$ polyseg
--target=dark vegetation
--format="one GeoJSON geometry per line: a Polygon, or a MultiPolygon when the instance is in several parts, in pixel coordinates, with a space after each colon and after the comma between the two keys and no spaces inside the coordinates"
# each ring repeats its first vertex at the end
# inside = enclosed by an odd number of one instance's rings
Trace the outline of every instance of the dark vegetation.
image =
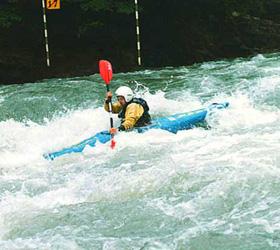
{"type": "MultiPolygon", "coordinates": [[[[47,10],[47,15],[51,64],[51,68],[46,66],[42,11],[41,0],[1,0],[0,5],[0,84],[29,82],[44,78],[88,75],[98,72],[98,59],[107,59],[111,61],[115,72],[128,71],[139,69],[137,64],[134,4],[134,0],[61,0],[61,10],[47,10]]],[[[160,0],[156,1],[146,0],[139,0],[142,55],[143,68],[186,65],[204,61],[253,55],[260,53],[272,52],[279,50],[280,38],[280,0],[160,0]]]]}

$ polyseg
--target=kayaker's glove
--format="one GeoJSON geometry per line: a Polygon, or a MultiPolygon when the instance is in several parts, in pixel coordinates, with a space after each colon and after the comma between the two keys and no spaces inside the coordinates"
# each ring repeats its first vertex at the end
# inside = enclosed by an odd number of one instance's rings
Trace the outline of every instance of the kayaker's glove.
{"type": "Polygon", "coordinates": [[[125,131],[125,127],[122,125],[118,127],[118,130],[121,131],[125,131]]]}
{"type": "Polygon", "coordinates": [[[105,100],[106,104],[109,104],[111,102],[112,98],[112,94],[110,91],[106,93],[106,97],[105,100]]]}

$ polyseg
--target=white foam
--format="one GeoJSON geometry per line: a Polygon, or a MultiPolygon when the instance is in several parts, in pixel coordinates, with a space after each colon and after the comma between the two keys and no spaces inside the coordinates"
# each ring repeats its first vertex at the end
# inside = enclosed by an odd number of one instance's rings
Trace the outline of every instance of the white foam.
{"type": "Polygon", "coordinates": [[[0,164],[0,168],[5,168],[22,167],[26,165],[30,165],[31,162],[43,160],[42,155],[47,152],[60,149],[74,144],[93,135],[100,130],[100,127],[107,128],[109,127],[108,117],[106,113],[102,108],[99,108],[94,110],[87,109],[74,111],[62,116],[60,116],[51,121],[50,121],[43,125],[40,125],[32,122],[22,123],[11,120],[0,122],[0,134],[1,140],[0,149],[1,147],[0,156],[1,160],[0,164]]]}

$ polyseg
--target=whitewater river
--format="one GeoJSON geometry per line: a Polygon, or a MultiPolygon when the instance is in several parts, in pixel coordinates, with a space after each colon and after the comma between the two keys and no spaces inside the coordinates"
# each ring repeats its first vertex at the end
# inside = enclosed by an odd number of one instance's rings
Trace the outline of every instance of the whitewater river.
{"type": "MultiPolygon", "coordinates": [[[[169,67],[157,70],[148,70],[129,73],[115,74],[110,86],[113,91],[123,84],[128,85],[148,101],[153,118],[205,107],[213,102],[229,101],[229,108],[208,119],[211,129],[197,128],[172,134],[165,131],[151,130],[144,134],[131,133],[121,133],[116,136],[116,147],[113,151],[107,144],[92,148],[88,147],[82,154],[67,155],[52,161],[45,160],[42,155],[77,143],[109,127],[109,117],[102,107],[105,90],[105,85],[98,74],[85,77],[46,80],[35,83],[0,86],[0,249],[74,249],[158,249],[223,250],[280,249],[280,54],[257,55],[252,58],[207,62],[186,67],[169,67]]],[[[113,117],[117,125],[118,119],[113,117]]]]}

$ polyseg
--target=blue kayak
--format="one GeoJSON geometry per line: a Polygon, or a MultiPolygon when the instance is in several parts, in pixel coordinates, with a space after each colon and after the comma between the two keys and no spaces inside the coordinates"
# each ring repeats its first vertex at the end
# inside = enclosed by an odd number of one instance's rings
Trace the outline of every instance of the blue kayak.
{"type": "MultiPolygon", "coordinates": [[[[138,133],[142,133],[148,130],[153,129],[160,129],[168,131],[174,133],[176,133],[181,130],[185,130],[193,128],[204,122],[206,117],[207,116],[219,109],[223,109],[229,106],[228,101],[223,103],[214,103],[206,108],[204,108],[185,113],[181,113],[165,117],[154,119],[150,125],[143,127],[134,128],[133,131],[137,131],[138,133]]],[[[82,152],[87,145],[92,146],[90,147],[95,147],[97,142],[104,144],[110,141],[111,137],[110,133],[106,130],[100,132],[89,138],[77,144],[61,150],[49,153],[44,154],[43,157],[49,160],[53,160],[56,158],[66,154],[74,153],[78,153],[82,152]]]]}

